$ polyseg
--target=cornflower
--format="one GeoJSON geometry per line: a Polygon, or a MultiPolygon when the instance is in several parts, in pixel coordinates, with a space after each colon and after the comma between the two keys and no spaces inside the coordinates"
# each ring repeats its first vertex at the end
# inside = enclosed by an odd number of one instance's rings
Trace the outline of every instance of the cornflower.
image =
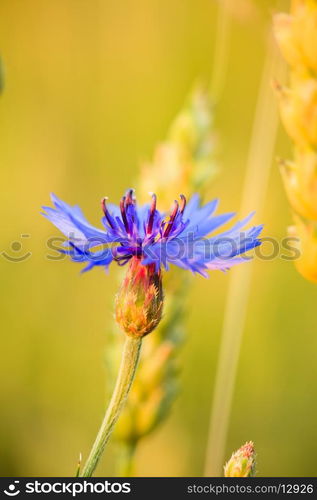
{"type": "Polygon", "coordinates": [[[81,475],[89,478],[95,469],[126,400],[135,374],[140,352],[142,338],[156,328],[162,318],[163,304],[163,293],[162,278],[163,270],[168,271],[170,264],[207,277],[209,270],[227,270],[233,266],[246,260],[243,254],[260,245],[259,235],[263,225],[254,226],[244,231],[241,230],[249,221],[253,214],[238,222],[231,228],[219,234],[207,237],[231,219],[236,214],[232,213],[214,215],[219,201],[214,200],[201,207],[199,195],[193,195],[188,202],[183,194],[174,202],[171,212],[167,214],[158,210],[156,195],[152,194],[151,202],[142,206],[137,205],[133,189],[129,189],[117,205],[108,204],[106,197],[101,202],[103,214],[103,230],[94,227],[86,219],[78,206],[71,206],[52,195],[54,208],[44,206],[44,215],[68,238],[60,252],[70,255],[73,261],[86,262],[85,272],[97,266],[107,269],[113,261],[122,266],[128,263],[128,270],[117,295],[115,309],[117,322],[127,335],[116,385],[101,427],[81,475]]]}

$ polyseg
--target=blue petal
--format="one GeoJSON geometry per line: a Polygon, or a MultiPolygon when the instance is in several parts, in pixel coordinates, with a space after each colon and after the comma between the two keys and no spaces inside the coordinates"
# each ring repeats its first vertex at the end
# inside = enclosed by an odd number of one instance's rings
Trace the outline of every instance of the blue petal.
{"type": "MultiPolygon", "coordinates": [[[[229,230],[211,238],[194,237],[190,238],[190,233],[187,237],[178,238],[168,242],[165,251],[168,261],[183,268],[206,275],[206,270],[218,269],[224,271],[239,263],[249,260],[249,258],[241,255],[258,246],[261,242],[258,237],[263,227],[262,225],[255,226],[245,231],[239,231],[246,222],[248,222],[253,214],[252,214],[242,221],[237,223],[229,230]],[[181,239],[185,246],[179,243],[181,239]]],[[[199,235],[204,232],[208,233],[212,226],[212,222],[214,219],[214,225],[223,224],[226,218],[230,218],[228,213],[217,217],[212,218],[199,227],[198,232],[199,235]]]]}
{"type": "Polygon", "coordinates": [[[183,221],[190,220],[190,221],[186,229],[182,232],[182,236],[192,233],[198,236],[204,236],[206,235],[229,220],[230,218],[234,216],[234,213],[224,214],[218,216],[212,217],[212,215],[215,211],[218,205],[218,200],[216,199],[199,208],[199,195],[194,195],[190,200],[184,211],[183,217],[183,221]]]}
{"type": "Polygon", "coordinates": [[[110,264],[113,260],[113,255],[111,249],[102,250],[95,252],[91,252],[87,249],[83,250],[75,245],[74,243],[70,242],[70,246],[68,250],[60,250],[64,253],[68,254],[74,262],[80,262],[78,263],[88,262],[88,265],[80,272],[85,272],[91,269],[96,266],[103,266],[107,269],[110,264]]]}
{"type": "Polygon", "coordinates": [[[191,224],[187,227],[185,231],[181,235],[182,237],[187,235],[191,233],[198,237],[202,237],[207,235],[218,228],[223,225],[231,219],[236,213],[227,213],[216,216],[212,217],[209,219],[203,218],[202,221],[195,226],[191,224]]]}
{"type": "Polygon", "coordinates": [[[72,207],[58,198],[53,193],[51,196],[55,206],[55,209],[50,207],[43,207],[45,211],[43,215],[49,219],[65,236],[72,240],[76,240],[77,245],[82,245],[87,243],[87,240],[96,240],[96,245],[115,241],[115,237],[106,233],[103,231],[93,226],[86,220],[79,207],[77,206],[72,207]]]}

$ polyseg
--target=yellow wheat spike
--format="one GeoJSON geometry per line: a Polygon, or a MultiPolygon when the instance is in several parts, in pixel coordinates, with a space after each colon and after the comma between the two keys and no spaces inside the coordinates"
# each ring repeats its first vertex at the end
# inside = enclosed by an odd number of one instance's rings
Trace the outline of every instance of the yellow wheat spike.
{"type": "Polygon", "coordinates": [[[274,28],[275,36],[283,56],[289,66],[289,87],[283,87],[277,83],[276,87],[279,98],[280,113],[283,124],[294,145],[294,157],[292,161],[281,162],[282,177],[290,204],[293,212],[294,225],[290,228],[290,233],[297,237],[300,256],[296,263],[297,270],[307,279],[317,282],[317,0],[292,0],[290,14],[280,13],[274,16],[274,28]]]}

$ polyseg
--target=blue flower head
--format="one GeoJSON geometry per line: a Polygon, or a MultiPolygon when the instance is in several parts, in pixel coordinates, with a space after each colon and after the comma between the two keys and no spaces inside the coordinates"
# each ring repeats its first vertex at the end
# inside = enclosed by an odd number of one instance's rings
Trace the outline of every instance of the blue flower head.
{"type": "Polygon", "coordinates": [[[243,254],[260,244],[259,235],[263,226],[255,226],[243,232],[242,228],[247,224],[252,214],[226,231],[215,235],[211,234],[233,217],[233,213],[214,215],[217,205],[217,199],[201,207],[198,195],[193,195],[187,205],[185,196],[180,195],[180,201],[175,201],[172,209],[169,214],[158,211],[156,196],[152,195],[151,203],[140,207],[137,206],[134,192],[131,188],[121,200],[119,206],[107,204],[106,199],[102,200],[103,219],[103,230],[95,228],[86,220],[78,206],[73,207],[51,195],[55,208],[44,207],[44,214],[67,238],[62,252],[68,254],[73,260],[87,263],[84,272],[96,266],[103,266],[106,270],[114,260],[121,266],[129,262],[128,269],[116,298],[115,317],[122,329],[133,338],[143,337],[155,329],[161,319],[163,307],[162,268],[168,270],[170,263],[207,277],[208,270],[219,269],[224,271],[247,258],[243,254]]]}
{"type": "Polygon", "coordinates": [[[62,252],[69,254],[73,261],[86,263],[85,272],[96,266],[102,266],[107,269],[113,260],[122,266],[135,257],[141,265],[151,267],[158,273],[163,268],[168,270],[170,263],[207,277],[209,270],[217,269],[225,271],[248,258],[243,254],[261,244],[258,237],[262,229],[260,225],[243,230],[253,213],[224,232],[212,234],[233,217],[234,213],[214,215],[219,201],[214,200],[201,207],[199,195],[193,195],[187,204],[185,195],[180,195],[180,201],[175,201],[170,214],[158,211],[156,196],[152,195],[151,203],[138,207],[133,189],[129,189],[121,200],[119,206],[107,203],[106,198],[102,200],[103,219],[102,217],[103,229],[96,228],[89,223],[78,206],[71,206],[52,195],[54,208],[44,207],[44,214],[68,239],[62,252]]]}

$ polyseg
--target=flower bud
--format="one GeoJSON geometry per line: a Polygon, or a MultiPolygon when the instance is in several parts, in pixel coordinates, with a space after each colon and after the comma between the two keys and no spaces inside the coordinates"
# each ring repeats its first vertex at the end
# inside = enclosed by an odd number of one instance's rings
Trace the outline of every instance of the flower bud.
{"type": "Polygon", "coordinates": [[[117,322],[127,335],[136,338],[142,337],[148,334],[157,326],[161,319],[163,307],[163,297],[161,271],[156,271],[154,264],[143,266],[139,257],[133,257],[130,262],[128,270],[116,298],[115,311],[115,316],[117,322]]]}
{"type": "Polygon", "coordinates": [[[256,464],[255,459],[255,453],[254,446],[252,441],[245,444],[233,453],[231,457],[224,467],[224,477],[251,477],[255,475],[255,468],[256,464]]]}

